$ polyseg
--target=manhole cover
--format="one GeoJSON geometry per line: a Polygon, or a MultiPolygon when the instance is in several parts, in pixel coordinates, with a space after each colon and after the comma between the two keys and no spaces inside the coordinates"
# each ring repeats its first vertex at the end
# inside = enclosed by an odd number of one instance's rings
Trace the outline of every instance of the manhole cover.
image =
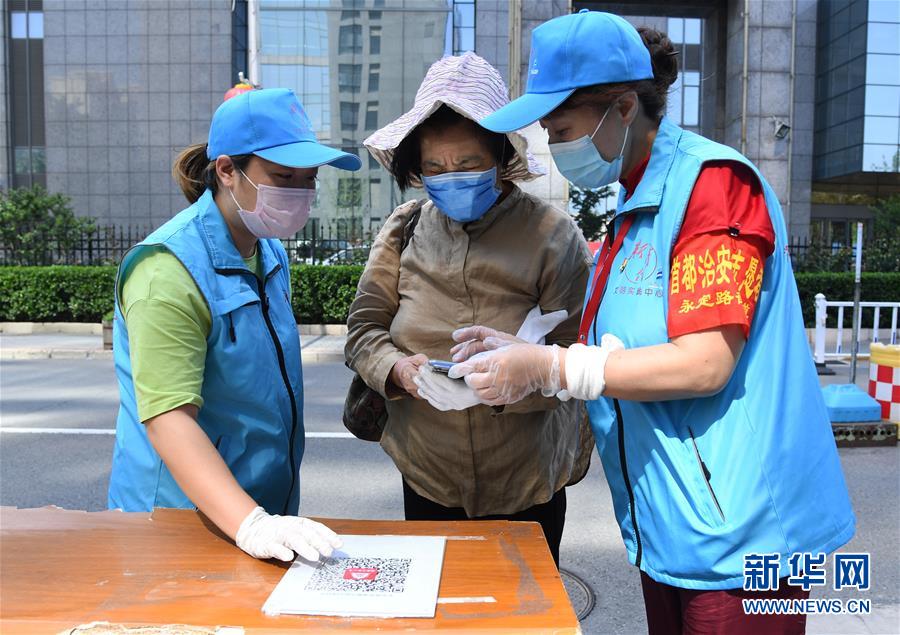
{"type": "Polygon", "coordinates": [[[559,573],[578,619],[580,621],[587,617],[595,606],[595,596],[593,590],[579,577],[575,574],[566,570],[560,569],[559,573]]]}

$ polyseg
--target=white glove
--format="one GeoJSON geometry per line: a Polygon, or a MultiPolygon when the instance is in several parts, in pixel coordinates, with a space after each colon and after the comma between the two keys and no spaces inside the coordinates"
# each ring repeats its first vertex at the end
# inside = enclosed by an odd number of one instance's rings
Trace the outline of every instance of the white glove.
{"type": "Polygon", "coordinates": [[[295,516],[270,515],[261,507],[256,507],[242,522],[237,532],[235,541],[238,547],[253,557],[261,559],[274,558],[287,562],[294,560],[294,552],[309,561],[318,561],[320,554],[328,558],[336,548],[342,547],[342,542],[338,536],[324,525],[306,518],[295,516]]]}
{"type": "Polygon", "coordinates": [[[545,336],[551,332],[561,323],[567,318],[568,314],[567,310],[560,310],[542,315],[540,306],[536,305],[527,315],[515,336],[526,342],[538,344],[545,344],[545,336]]]}
{"type": "Polygon", "coordinates": [[[413,380],[418,388],[418,394],[425,399],[435,408],[440,411],[459,410],[464,410],[481,403],[471,388],[463,381],[451,379],[445,375],[434,371],[427,365],[421,365],[418,374],[413,380]]]}
{"type": "Polygon", "coordinates": [[[490,405],[503,405],[515,403],[539,390],[546,396],[555,395],[560,389],[558,345],[546,346],[524,343],[513,343],[497,338],[486,338],[483,343],[487,350],[451,367],[448,374],[451,379],[465,377],[466,384],[471,387],[481,402],[490,405]]]}
{"type": "Polygon", "coordinates": [[[481,325],[460,328],[453,332],[452,339],[459,343],[451,349],[451,360],[456,363],[462,362],[479,353],[489,350],[484,344],[484,340],[488,338],[497,338],[505,340],[509,343],[525,343],[544,344],[546,335],[548,334],[567,318],[568,314],[564,309],[542,315],[540,306],[537,305],[530,310],[515,336],[481,325]]]}
{"type": "Polygon", "coordinates": [[[569,347],[567,351],[565,368],[567,385],[567,395],[560,395],[561,399],[566,400],[568,396],[589,401],[597,399],[602,395],[605,389],[605,366],[611,353],[625,348],[623,342],[614,335],[607,333],[602,336],[600,346],[587,346],[580,344],[575,344],[569,347]]]}

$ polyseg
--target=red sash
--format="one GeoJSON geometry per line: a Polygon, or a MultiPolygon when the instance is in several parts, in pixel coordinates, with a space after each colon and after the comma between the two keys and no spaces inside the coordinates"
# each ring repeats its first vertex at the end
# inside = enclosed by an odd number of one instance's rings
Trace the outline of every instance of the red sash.
{"type": "Polygon", "coordinates": [[[605,290],[613,263],[635,218],[633,212],[625,218],[611,246],[608,233],[603,245],[594,274],[593,284],[591,288],[591,295],[583,313],[579,329],[578,343],[586,345],[589,330],[598,312],[605,290]]]}

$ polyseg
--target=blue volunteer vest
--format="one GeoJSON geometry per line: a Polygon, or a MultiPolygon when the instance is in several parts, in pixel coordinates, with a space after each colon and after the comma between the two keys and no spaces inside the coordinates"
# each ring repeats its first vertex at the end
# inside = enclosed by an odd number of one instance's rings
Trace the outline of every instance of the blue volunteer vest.
{"type": "MultiPolygon", "coordinates": [[[[724,589],[742,587],[744,554],[780,554],[780,577],[788,575],[788,557],[795,552],[833,552],[854,535],[855,522],[836,447],[804,331],[798,294],[787,250],[786,230],[778,198],[753,165],[735,150],[686,131],[663,118],[643,177],[629,201],[619,200],[615,227],[627,213],[636,217],[615,260],[603,300],[590,334],[589,344],[608,332],[620,337],[628,349],[667,342],[668,288],[677,275],[677,285],[709,285],[709,260],[672,263],[672,252],[694,184],[705,161],[730,160],[753,168],[762,185],[776,238],[775,251],[764,263],[741,261],[741,254],[711,254],[715,275],[734,275],[752,286],[763,270],[762,285],[749,338],[729,382],[718,394],[705,398],[651,402],[634,402],[603,397],[587,405],[629,560],[655,580],[678,587],[696,589],[724,589]]],[[[737,301],[734,297],[711,295],[700,303],[737,301]]],[[[676,310],[697,310],[688,303],[676,310]]]]}
{"type": "Polygon", "coordinates": [[[114,359],[121,398],[108,499],[109,507],[132,511],[148,511],[155,507],[193,508],[193,504],[184,494],[148,440],[145,427],[138,418],[132,376],[127,326],[119,305],[121,286],[138,251],[147,245],[164,246],[178,258],[192,276],[211,310],[212,324],[208,337],[202,394],[204,402],[197,419],[239,483],[255,501],[270,513],[297,514],[299,505],[299,467],[304,448],[302,380],[299,337],[290,302],[289,268],[284,248],[278,240],[259,240],[258,247],[266,280],[261,281],[247,269],[230,236],[225,222],[208,189],[197,202],[177,215],[126,254],[117,274],[114,332],[114,359]]]}

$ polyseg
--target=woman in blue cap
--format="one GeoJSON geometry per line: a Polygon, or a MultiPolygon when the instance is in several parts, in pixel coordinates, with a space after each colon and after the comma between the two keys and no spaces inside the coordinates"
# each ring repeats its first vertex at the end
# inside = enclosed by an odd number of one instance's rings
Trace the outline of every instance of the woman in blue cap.
{"type": "Polygon", "coordinates": [[[287,88],[249,91],[222,103],[212,118],[208,143],[189,147],[178,156],[172,172],[191,204],[127,253],[119,268],[116,286],[114,357],[121,399],[109,492],[109,508],[146,512],[156,507],[198,508],[252,557],[292,560],[295,553],[311,560],[331,553],[341,542],[327,527],[296,515],[299,507],[298,472],[304,446],[300,345],[290,300],[289,268],[285,251],[278,239],[293,236],[307,221],[315,197],[317,168],[325,164],[354,171],[362,165],[358,157],[318,144],[298,97],[287,88]]]}
{"type": "Polygon", "coordinates": [[[852,538],[856,524],[806,338],[796,286],[786,248],[787,234],[778,199],[757,168],[735,150],[684,130],[664,116],[668,88],[677,77],[676,51],[664,34],[648,29],[636,30],[620,17],[600,12],[583,12],[550,20],[533,31],[527,93],[479,122],[498,133],[518,129],[538,120],[547,131],[554,160],[564,176],[579,187],[596,188],[621,180],[619,204],[591,276],[577,344],[566,349],[520,343],[483,326],[461,329],[452,376],[464,378],[486,404],[511,404],[534,392],[585,399],[629,559],[640,571],[651,633],[793,633],[805,630],[804,615],[746,615],[741,601],[747,597],[805,598],[810,588],[799,572],[825,568],[825,557],[852,538]]]}

